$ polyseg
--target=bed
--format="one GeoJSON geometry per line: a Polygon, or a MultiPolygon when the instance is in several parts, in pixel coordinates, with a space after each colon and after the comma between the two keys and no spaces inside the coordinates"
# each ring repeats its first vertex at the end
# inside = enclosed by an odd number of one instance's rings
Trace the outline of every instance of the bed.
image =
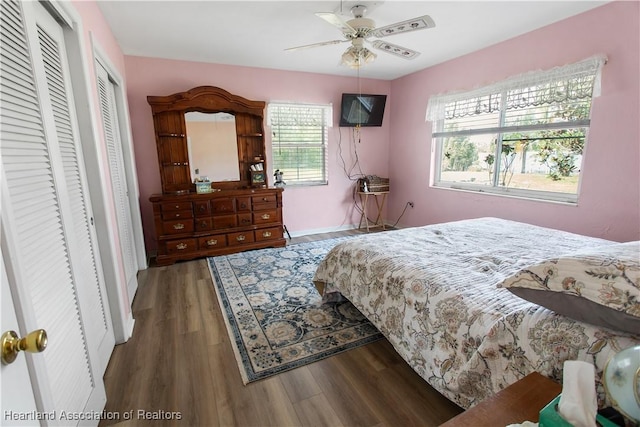
{"type": "MultiPolygon", "coordinates": [[[[607,261],[587,269],[587,280],[576,273],[568,277],[562,275],[564,257],[592,252],[603,254],[624,244],[496,218],[480,218],[358,236],[337,244],[320,263],[314,277],[315,285],[322,290],[324,303],[346,297],[379,329],[408,364],[435,389],[463,408],[468,408],[534,371],[561,382],[564,360],[583,360],[594,364],[599,376],[609,358],[620,350],[640,343],[640,304],[637,242],[626,244],[623,264],[610,254],[603,255],[607,261]],[[596,282],[608,283],[621,281],[627,299],[595,303],[587,297],[589,284],[585,285],[592,276],[596,282]],[[526,291],[543,294],[545,298],[560,304],[556,312],[536,303],[536,298],[526,294],[524,299],[513,292],[526,291]],[[571,317],[560,313],[566,305],[583,312],[571,317]],[[604,320],[606,326],[587,323],[579,315],[604,320]],[[560,280],[561,289],[553,289],[553,280],[560,280]],[[620,313],[623,317],[606,324],[620,313]],[[594,315],[601,308],[608,311],[594,315]]],[[[607,403],[603,387],[597,377],[596,386],[600,405],[607,403]]],[[[594,257],[589,253],[587,260],[593,264],[594,257]]],[[[600,288],[597,297],[604,297],[600,288]]]]}

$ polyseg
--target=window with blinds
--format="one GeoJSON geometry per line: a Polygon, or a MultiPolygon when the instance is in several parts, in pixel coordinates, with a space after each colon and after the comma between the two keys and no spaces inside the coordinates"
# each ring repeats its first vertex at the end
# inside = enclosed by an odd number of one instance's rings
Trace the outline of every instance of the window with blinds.
{"type": "Polygon", "coordinates": [[[545,71],[530,73],[465,93],[432,97],[429,103],[428,119],[434,122],[433,138],[436,145],[434,179],[435,186],[495,193],[573,203],[577,201],[584,153],[589,126],[592,99],[599,94],[599,78],[601,67],[606,60],[602,57],[595,57],[578,63],[545,71]]]}
{"type": "Polygon", "coordinates": [[[283,179],[287,185],[323,185],[328,184],[327,165],[328,129],[332,120],[331,106],[319,105],[273,103],[269,105],[268,119],[272,134],[272,150],[273,168],[283,173],[283,179]]]}

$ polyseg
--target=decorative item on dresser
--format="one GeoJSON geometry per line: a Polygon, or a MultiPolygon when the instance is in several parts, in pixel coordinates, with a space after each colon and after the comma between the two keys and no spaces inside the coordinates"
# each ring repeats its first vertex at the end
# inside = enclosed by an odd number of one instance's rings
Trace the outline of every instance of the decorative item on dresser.
{"type": "Polygon", "coordinates": [[[162,266],[177,261],[232,253],[250,249],[284,246],[282,211],[282,188],[268,188],[266,177],[267,168],[263,126],[265,102],[248,100],[217,87],[201,86],[188,91],[166,96],[147,96],[152,109],[163,193],[150,196],[153,207],[158,248],[157,263],[162,266]],[[236,128],[231,137],[217,133],[215,127],[223,127],[222,121],[236,128]],[[205,128],[196,122],[217,122],[219,124],[205,128]],[[213,177],[209,183],[198,182],[202,175],[213,177]],[[199,194],[195,191],[198,185],[202,187],[199,194]],[[219,113],[227,113],[219,118],[219,113]]]}

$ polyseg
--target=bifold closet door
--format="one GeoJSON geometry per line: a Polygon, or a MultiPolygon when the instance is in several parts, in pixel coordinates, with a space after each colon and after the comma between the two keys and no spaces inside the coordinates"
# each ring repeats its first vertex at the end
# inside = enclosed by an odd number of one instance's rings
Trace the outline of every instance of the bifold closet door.
{"type": "Polygon", "coordinates": [[[106,363],[114,346],[114,340],[101,270],[99,265],[82,161],[62,28],[40,3],[3,0],[1,29],[3,44],[1,56],[1,138],[0,153],[2,160],[2,252],[16,310],[26,330],[45,328],[50,339],[44,353],[29,356],[31,380],[39,410],[68,414],[102,410],[106,401],[102,377],[106,363]]]}
{"type": "Polygon", "coordinates": [[[123,152],[115,98],[114,85],[110,80],[107,70],[98,62],[96,66],[99,95],[104,133],[109,163],[114,202],[116,212],[120,245],[125,272],[129,301],[132,301],[137,289],[137,276],[138,266],[133,237],[133,223],[129,203],[123,152]]]}

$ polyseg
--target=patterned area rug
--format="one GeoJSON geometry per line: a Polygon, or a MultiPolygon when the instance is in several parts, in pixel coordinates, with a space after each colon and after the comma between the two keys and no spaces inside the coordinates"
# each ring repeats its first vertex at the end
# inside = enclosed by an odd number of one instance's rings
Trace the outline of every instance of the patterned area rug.
{"type": "Polygon", "coordinates": [[[235,345],[236,356],[244,384],[274,375],[380,339],[383,335],[349,302],[321,304],[321,297],[311,282],[318,264],[330,249],[343,238],[339,238],[292,245],[282,248],[255,250],[224,256],[207,258],[217,295],[224,314],[231,340],[235,345]]]}

